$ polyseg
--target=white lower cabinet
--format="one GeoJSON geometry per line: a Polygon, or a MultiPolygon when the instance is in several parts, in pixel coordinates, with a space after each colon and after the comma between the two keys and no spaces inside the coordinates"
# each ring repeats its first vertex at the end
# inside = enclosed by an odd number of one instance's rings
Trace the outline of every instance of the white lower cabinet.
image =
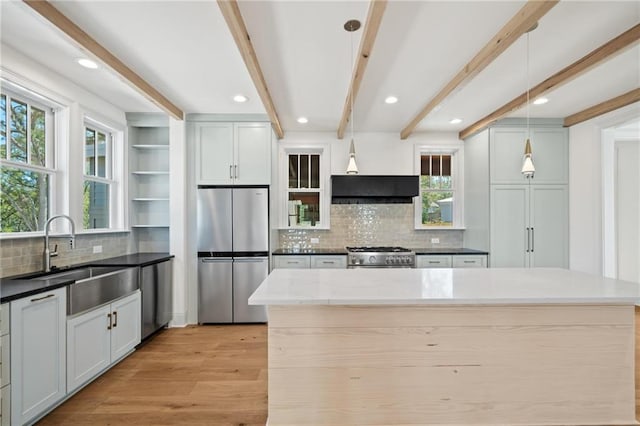
{"type": "Polygon", "coordinates": [[[293,256],[287,255],[285,256],[273,256],[273,268],[305,269],[310,268],[310,256],[293,256]]]}
{"type": "Polygon", "coordinates": [[[324,269],[333,268],[346,269],[347,265],[347,255],[273,255],[273,268],[306,269],[324,269]]]}
{"type": "Polygon", "coordinates": [[[416,268],[470,268],[487,267],[487,255],[481,254],[483,255],[416,255],[416,268]]]}
{"type": "Polygon", "coordinates": [[[20,426],[30,422],[66,396],[65,378],[66,360],[65,330],[66,316],[66,287],[12,301],[10,306],[11,348],[11,425],[20,426]]]}
{"type": "Polygon", "coordinates": [[[1,411],[0,414],[0,426],[10,426],[10,411],[11,391],[11,387],[12,386],[8,385],[0,388],[0,397],[1,401],[0,406],[1,411]]]}
{"type": "Polygon", "coordinates": [[[315,255],[310,257],[310,267],[313,269],[325,269],[332,268],[345,269],[347,266],[347,257],[343,255],[315,255]]]}
{"type": "Polygon", "coordinates": [[[87,382],[134,349],[141,339],[141,302],[140,291],[136,292],[112,303],[72,317],[67,320],[67,392],[71,393],[87,382]]]}

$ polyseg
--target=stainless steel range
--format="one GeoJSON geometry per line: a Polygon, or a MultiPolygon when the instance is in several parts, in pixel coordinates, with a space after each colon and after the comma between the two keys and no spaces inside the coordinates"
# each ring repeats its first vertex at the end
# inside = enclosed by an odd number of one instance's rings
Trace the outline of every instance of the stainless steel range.
{"type": "Polygon", "coordinates": [[[398,247],[347,247],[348,255],[347,264],[347,268],[415,268],[415,253],[409,249],[398,247]]]}

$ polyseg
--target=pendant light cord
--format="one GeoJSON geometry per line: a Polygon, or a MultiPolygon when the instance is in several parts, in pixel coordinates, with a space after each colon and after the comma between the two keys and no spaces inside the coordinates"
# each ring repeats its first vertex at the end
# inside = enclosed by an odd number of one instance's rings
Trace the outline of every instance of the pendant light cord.
{"type": "Polygon", "coordinates": [[[527,43],[526,62],[526,79],[527,89],[526,87],[527,100],[526,98],[527,104],[526,110],[527,118],[527,139],[530,139],[530,124],[529,122],[530,118],[530,97],[529,99],[530,93],[530,77],[529,62],[530,48],[529,43],[530,32],[527,32],[526,45],[527,43]]]}
{"type": "MultiPolygon", "coordinates": [[[[354,136],[354,104],[353,93],[351,83],[352,79],[349,82],[350,89],[349,92],[351,107],[351,138],[353,142],[354,136]]],[[[352,28],[351,33],[351,54],[350,71],[349,75],[353,75],[354,56],[353,53],[353,35],[354,31],[352,28]]]]}

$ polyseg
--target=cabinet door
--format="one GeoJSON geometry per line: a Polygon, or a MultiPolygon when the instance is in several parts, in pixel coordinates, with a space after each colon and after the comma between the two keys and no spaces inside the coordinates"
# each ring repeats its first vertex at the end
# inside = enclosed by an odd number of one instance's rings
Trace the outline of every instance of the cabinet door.
{"type": "Polygon", "coordinates": [[[529,221],[529,189],[527,185],[491,185],[491,243],[491,267],[529,267],[528,244],[529,233],[527,229],[529,221]]]}
{"type": "Polygon", "coordinates": [[[488,256],[484,255],[454,255],[452,261],[453,259],[453,268],[485,268],[487,264],[486,260],[488,256]]]}
{"type": "Polygon", "coordinates": [[[254,185],[261,184],[268,185],[271,181],[271,134],[270,123],[238,123],[234,125],[235,135],[235,159],[233,172],[235,184],[240,185],[254,185]]]}
{"type": "Polygon", "coordinates": [[[0,405],[1,415],[0,426],[10,426],[10,412],[11,390],[11,386],[7,385],[0,389],[0,405]]]}
{"type": "Polygon", "coordinates": [[[530,189],[531,218],[530,222],[531,232],[531,266],[540,267],[553,267],[568,268],[568,191],[566,185],[532,185],[530,189]]]}
{"type": "Polygon", "coordinates": [[[111,304],[113,323],[111,330],[111,361],[114,362],[128,353],[141,341],[141,301],[140,292],[136,291],[135,293],[111,304]]]}
{"type": "Polygon", "coordinates": [[[532,128],[531,144],[533,156],[533,160],[536,170],[531,184],[568,184],[569,147],[568,134],[568,129],[564,128],[532,128]]]}
{"type": "Polygon", "coordinates": [[[416,268],[452,268],[452,256],[448,255],[417,255],[416,258],[416,268]]]}
{"type": "Polygon", "coordinates": [[[12,388],[11,409],[12,425],[22,425],[29,422],[65,396],[66,392],[65,380],[66,352],[65,336],[66,308],[66,287],[28,297],[11,302],[11,384],[12,388]]]}
{"type": "Polygon", "coordinates": [[[198,184],[233,184],[233,124],[229,123],[196,123],[195,128],[196,154],[196,179],[198,184]]]}
{"type": "Polygon", "coordinates": [[[111,306],[107,305],[72,318],[67,321],[67,392],[70,393],[94,377],[111,364],[111,351],[110,346],[112,318],[111,313],[111,306]]]}
{"type": "MultiPolygon", "coordinates": [[[[526,178],[521,174],[526,138],[526,129],[522,128],[494,128],[490,130],[490,182],[493,184],[522,184],[526,183],[526,178]]],[[[534,148],[534,162],[537,162],[537,154],[534,148]]]]}
{"type": "Polygon", "coordinates": [[[284,256],[273,256],[274,268],[305,269],[310,268],[310,256],[303,256],[305,255],[297,256],[293,256],[288,255],[284,256]]]}
{"type": "Polygon", "coordinates": [[[332,268],[345,269],[347,266],[347,255],[317,255],[315,256],[310,256],[310,267],[313,269],[321,269],[332,268]]]}
{"type": "Polygon", "coordinates": [[[8,334],[1,337],[0,338],[1,365],[0,366],[1,375],[0,380],[0,386],[4,386],[10,383],[10,335],[8,334]]]}

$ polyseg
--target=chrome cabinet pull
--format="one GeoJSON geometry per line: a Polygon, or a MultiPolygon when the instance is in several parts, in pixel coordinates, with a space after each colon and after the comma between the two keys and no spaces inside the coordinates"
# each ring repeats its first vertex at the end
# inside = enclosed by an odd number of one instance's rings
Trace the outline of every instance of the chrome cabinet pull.
{"type": "Polygon", "coordinates": [[[428,261],[429,264],[439,264],[442,262],[438,261],[428,261]]]}
{"type": "Polygon", "coordinates": [[[34,302],[35,302],[46,299],[56,296],[53,294],[49,294],[49,295],[37,298],[32,299],[29,301],[34,302]]]}
{"type": "Polygon", "coordinates": [[[326,264],[335,264],[335,262],[333,261],[324,261],[321,263],[326,264]]]}
{"type": "Polygon", "coordinates": [[[463,263],[469,264],[476,263],[475,261],[471,260],[466,260],[462,262],[465,262],[463,263]]]}
{"type": "Polygon", "coordinates": [[[299,262],[297,261],[287,261],[287,264],[299,264],[299,262]]]}
{"type": "Polygon", "coordinates": [[[108,326],[107,327],[108,330],[111,330],[112,328],[112,317],[111,313],[108,313],[107,315],[109,322],[108,326]]]}
{"type": "Polygon", "coordinates": [[[113,314],[114,321],[113,323],[113,327],[114,329],[117,325],[117,311],[114,311],[113,314]]]}
{"type": "Polygon", "coordinates": [[[534,229],[535,228],[531,227],[531,252],[534,252],[535,243],[534,236],[534,229]]]}

